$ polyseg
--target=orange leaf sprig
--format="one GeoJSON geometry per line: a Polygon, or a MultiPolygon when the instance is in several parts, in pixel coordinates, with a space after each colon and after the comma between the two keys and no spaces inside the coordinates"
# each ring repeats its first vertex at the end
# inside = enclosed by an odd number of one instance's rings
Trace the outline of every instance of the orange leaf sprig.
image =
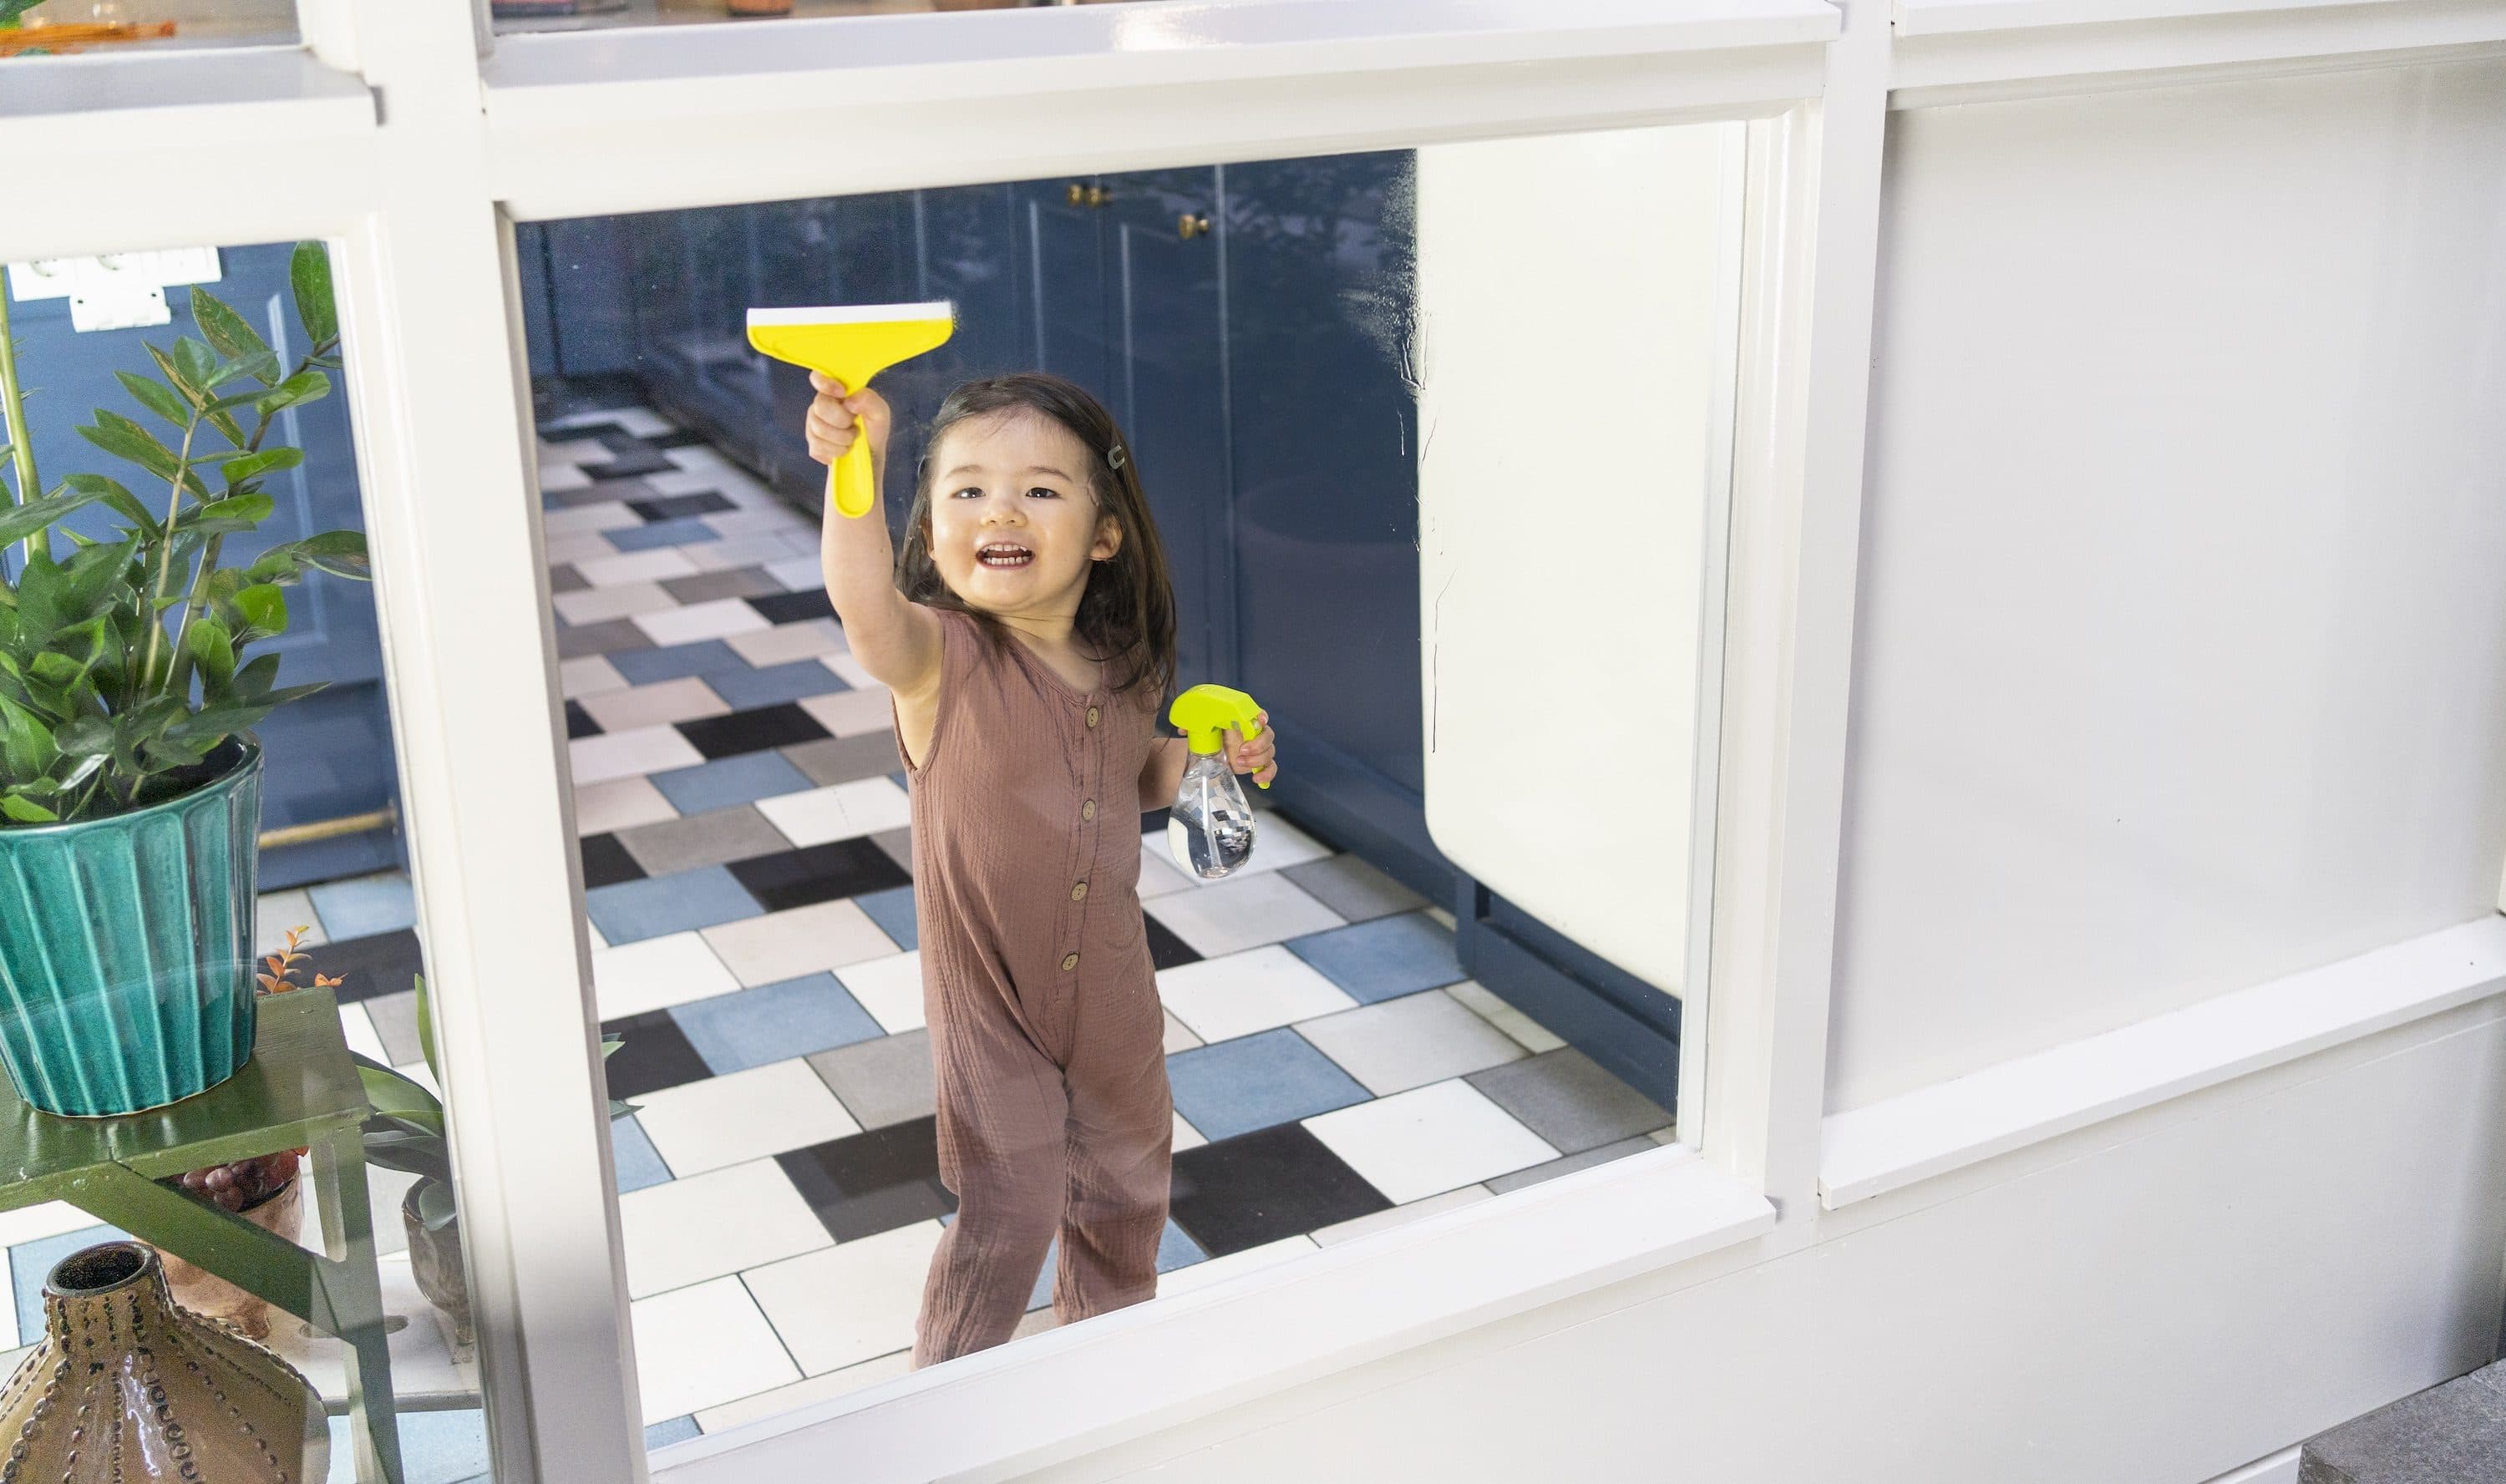
{"type": "MultiPolygon", "coordinates": [[[[307,986],[293,978],[309,956],[300,950],[301,939],[309,929],[302,926],[286,931],[287,944],[282,952],[269,955],[263,960],[264,972],[258,972],[256,978],[264,994],[277,994],[307,986]]],[[[311,988],[336,988],[341,983],[340,978],[315,972],[311,981],[311,988]]]]}

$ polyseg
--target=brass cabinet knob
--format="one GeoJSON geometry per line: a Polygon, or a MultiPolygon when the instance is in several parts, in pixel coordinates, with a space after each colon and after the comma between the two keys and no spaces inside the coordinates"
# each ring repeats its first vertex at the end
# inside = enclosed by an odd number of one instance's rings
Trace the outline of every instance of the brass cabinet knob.
{"type": "Polygon", "coordinates": [[[1112,199],[1112,193],[1104,186],[1072,182],[1065,187],[1065,200],[1069,205],[1101,208],[1112,199]]]}
{"type": "Polygon", "coordinates": [[[1180,237],[1186,241],[1210,233],[1211,225],[1207,215],[1185,213],[1178,217],[1178,229],[1180,237]]]}

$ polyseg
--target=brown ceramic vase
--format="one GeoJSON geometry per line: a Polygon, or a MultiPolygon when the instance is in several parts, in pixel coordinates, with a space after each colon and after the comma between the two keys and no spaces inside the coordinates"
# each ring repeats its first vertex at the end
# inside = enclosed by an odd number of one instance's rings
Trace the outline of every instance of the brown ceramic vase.
{"type": "Polygon", "coordinates": [[[439,1231],[429,1232],[416,1205],[420,1185],[412,1185],[401,1204],[413,1279],[421,1293],[449,1321],[453,1328],[452,1345],[459,1351],[475,1344],[473,1321],[460,1245],[460,1225],[457,1218],[439,1231]]]}

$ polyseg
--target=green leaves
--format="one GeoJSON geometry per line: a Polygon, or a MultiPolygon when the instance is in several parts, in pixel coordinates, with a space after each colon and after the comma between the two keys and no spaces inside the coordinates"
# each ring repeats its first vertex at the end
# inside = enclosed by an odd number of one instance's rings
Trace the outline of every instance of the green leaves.
{"type": "Polygon", "coordinates": [[[294,583],[306,571],[315,570],[353,580],[366,580],[372,575],[363,533],[341,531],[326,533],[269,548],[247,569],[249,578],[256,583],[294,583]]]}
{"type": "Polygon", "coordinates": [[[0,546],[13,545],[50,525],[99,498],[95,494],[79,492],[73,476],[69,492],[46,497],[0,511],[0,546]]]}
{"type": "Polygon", "coordinates": [[[89,442],[108,453],[141,467],[159,478],[172,482],[180,470],[185,489],[205,497],[205,487],[176,453],[139,424],[128,418],[102,408],[94,410],[95,425],[79,427],[75,430],[89,442]]]}
{"type": "Polygon", "coordinates": [[[274,470],[294,469],[303,463],[303,450],[294,446],[282,445],[228,459],[221,467],[220,473],[231,488],[256,476],[274,470]]]}
{"type": "Polygon", "coordinates": [[[186,646],[202,680],[204,690],[213,695],[222,694],[230,689],[235,670],[235,640],[228,629],[214,618],[202,618],[191,623],[186,634],[186,646]]]}
{"type": "Polygon", "coordinates": [[[333,299],[331,269],[326,246],[317,240],[299,242],[291,260],[291,283],[299,316],[306,335],[318,352],[338,337],[336,310],[333,299]]]}
{"type": "Polygon", "coordinates": [[[242,317],[204,289],[195,286],[190,290],[190,305],[194,319],[210,345],[227,358],[239,359],[268,355],[269,347],[242,317]]]}
{"type": "Polygon", "coordinates": [[[289,376],[271,391],[255,397],[252,402],[255,410],[264,417],[271,416],[287,407],[317,401],[328,395],[330,388],[329,377],[319,371],[307,370],[289,376]]]}
{"type": "Polygon", "coordinates": [[[130,371],[118,371],[114,373],[124,387],[144,406],[178,428],[188,427],[192,412],[183,398],[161,383],[130,371]]]}

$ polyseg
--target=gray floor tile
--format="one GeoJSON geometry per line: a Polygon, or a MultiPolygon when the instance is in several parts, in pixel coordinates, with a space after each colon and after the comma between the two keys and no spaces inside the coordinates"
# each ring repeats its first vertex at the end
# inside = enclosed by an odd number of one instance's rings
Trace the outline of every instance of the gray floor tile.
{"type": "Polygon", "coordinates": [[[1430,904],[1426,900],[1355,855],[1340,855],[1284,868],[1281,873],[1352,923],[1417,910],[1430,904]]]}
{"type": "Polygon", "coordinates": [[[760,569],[752,566],[699,574],[695,576],[664,580],[660,584],[683,605],[722,598],[739,598],[778,593],[786,590],[760,569]]]}
{"type": "Polygon", "coordinates": [[[1379,1097],[1521,1059],[1525,1052],[1517,1042],[1449,995],[1428,991],[1297,1023],[1297,1031],[1379,1097]]]}
{"type": "Polygon", "coordinates": [[[1644,1134],[1671,1123],[1671,1115],[1631,1089],[1570,1046],[1469,1076],[1468,1082],[1563,1153],[1578,1153],[1644,1134]]]}
{"type": "Polygon", "coordinates": [[[873,842],[910,873],[914,869],[911,830],[910,826],[904,829],[877,832],[870,836],[873,842]]]}
{"type": "Polygon", "coordinates": [[[790,849],[787,839],[751,805],[742,805],[620,830],[617,838],[649,875],[662,875],[790,849]]]}
{"type": "Polygon", "coordinates": [[[376,997],[363,1002],[393,1066],[409,1066],[424,1061],[423,1050],[416,1031],[415,995],[413,989],[376,997]]]}
{"type": "Polygon", "coordinates": [[[651,639],[628,618],[620,618],[580,626],[561,627],[556,634],[558,658],[565,659],[653,647],[651,639]]]}
{"type": "Polygon", "coordinates": [[[932,1114],[935,1105],[934,1082],[927,1030],[916,1030],[811,1054],[806,1058],[840,1100],[865,1129],[882,1127],[932,1114]]]}
{"type": "Polygon", "coordinates": [[[550,569],[550,589],[553,595],[587,589],[591,585],[575,567],[569,564],[562,564],[550,569]]]}
{"type": "Polygon", "coordinates": [[[1660,1147],[1651,1138],[1639,1136],[1606,1145],[1527,1169],[1492,1178],[1486,1183],[1489,1189],[1500,1194],[1632,1154],[1645,1152],[1660,1147]]]}
{"type": "Polygon", "coordinates": [[[899,757],[895,735],[890,729],[845,737],[831,737],[782,748],[783,755],[814,784],[823,787],[885,775],[897,768],[899,757]]]}

